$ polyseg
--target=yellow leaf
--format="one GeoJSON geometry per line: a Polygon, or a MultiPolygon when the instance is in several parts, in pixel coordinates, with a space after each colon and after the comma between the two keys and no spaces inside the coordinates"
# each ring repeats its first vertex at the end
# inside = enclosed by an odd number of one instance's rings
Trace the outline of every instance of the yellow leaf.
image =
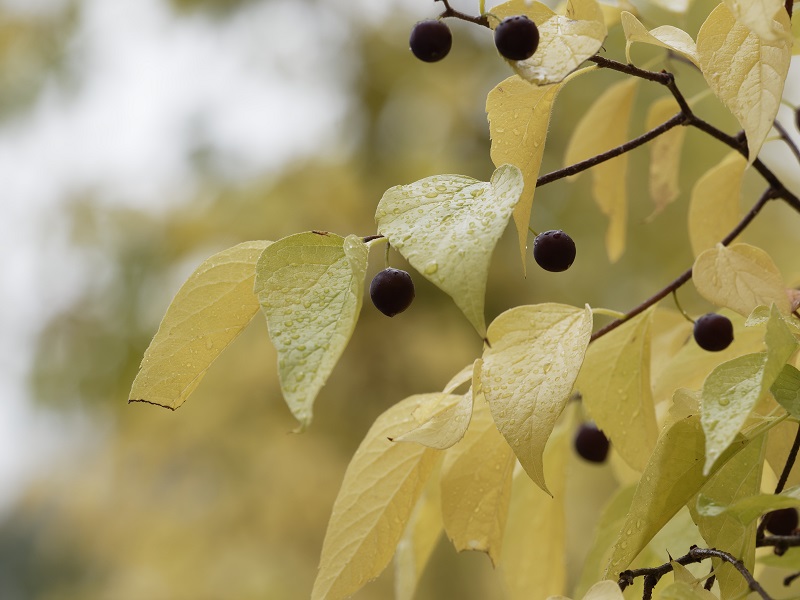
{"type": "Polygon", "coordinates": [[[691,0],[651,0],[653,4],[672,12],[679,13],[684,13],[688,10],[691,0]]]}
{"type": "Polygon", "coordinates": [[[278,372],[284,399],[303,429],[312,421],[314,400],[336,364],[352,334],[361,308],[368,253],[366,245],[356,236],[341,237],[333,234],[308,232],[286,237],[268,247],[261,256],[256,267],[255,291],[267,320],[270,338],[278,353],[278,372]]]}
{"type": "Polygon", "coordinates": [[[466,366],[458,373],[452,377],[450,381],[445,386],[443,390],[446,393],[452,393],[462,385],[472,380],[474,368],[474,363],[466,366]]]}
{"type": "MultiPolygon", "coordinates": [[[[655,535],[700,489],[709,478],[702,473],[705,451],[704,436],[698,415],[694,415],[676,422],[662,432],[636,489],[630,510],[614,546],[606,574],[607,578],[616,579],[621,571],[627,568],[633,560],[655,535]]],[[[715,464],[711,476],[748,443],[741,435],[725,452],[724,456],[715,464]]]]}
{"type": "Polygon", "coordinates": [[[500,20],[491,19],[490,23],[494,28],[504,18],[517,15],[526,15],[537,24],[540,36],[539,44],[535,53],[528,59],[521,61],[508,61],[517,74],[525,80],[538,85],[544,85],[560,82],[600,49],[607,33],[602,11],[594,0],[573,0],[570,4],[576,19],[558,15],[540,2],[529,2],[525,0],[511,0],[492,8],[491,12],[500,20]]]}
{"type": "MultiPolygon", "coordinates": [[[[592,105],[577,125],[570,140],[565,157],[565,164],[570,165],[597,155],[621,144],[628,140],[628,131],[629,119],[638,80],[633,77],[609,87],[592,105]]],[[[606,236],[606,247],[609,258],[613,263],[621,257],[625,247],[627,216],[627,194],[626,183],[628,158],[626,153],[591,168],[593,183],[593,195],[603,214],[609,218],[609,224],[606,236]]]]}
{"type": "Polygon", "coordinates": [[[318,575],[312,591],[312,600],[334,600],[346,598],[380,574],[390,561],[420,495],[440,456],[439,452],[417,444],[393,444],[388,438],[400,435],[416,425],[413,410],[439,401],[438,395],[417,395],[403,400],[378,417],[354,455],[345,473],[341,488],[334,505],[323,544],[318,575]]]}
{"type": "Polygon", "coordinates": [[[652,308],[599,339],[589,347],[576,386],[583,396],[584,406],[593,419],[609,438],[620,455],[633,468],[642,472],[655,445],[658,434],[650,380],[650,332],[653,313],[652,308]]]}
{"type": "Polygon", "coordinates": [[[158,330],[146,351],[129,396],[131,402],[146,402],[174,409],[180,406],[195,389],[214,360],[241,332],[258,310],[259,304],[253,290],[256,262],[263,251],[272,242],[254,241],[240,244],[214,255],[202,263],[183,285],[169,306],[158,330]]]}
{"type": "Polygon", "coordinates": [[[739,243],[726,247],[719,245],[702,253],[696,258],[693,268],[693,281],[698,292],[711,303],[729,308],[744,316],[748,315],[760,304],[770,305],[774,302],[783,314],[789,314],[789,302],[781,275],[771,258],[765,251],[749,244],[739,243]]]}
{"type": "Polygon", "coordinates": [[[553,103],[561,85],[538,87],[515,75],[498,84],[487,96],[486,109],[490,125],[491,147],[491,157],[494,165],[511,164],[519,167],[525,181],[522,196],[513,213],[518,235],[523,268],[525,268],[527,255],[526,251],[531,211],[537,179],[541,165],[553,103]]]}
{"type": "Polygon", "coordinates": [[[542,304],[513,308],[498,316],[490,326],[487,334],[490,347],[484,353],[481,380],[495,423],[512,448],[526,472],[537,485],[547,492],[543,471],[542,454],[555,424],[565,405],[584,358],[592,328],[592,315],[588,306],[584,309],[558,304],[542,304]]]}
{"type": "Polygon", "coordinates": [[[475,397],[475,406],[472,420],[464,438],[445,453],[441,478],[442,513],[445,531],[458,551],[473,550],[486,552],[494,565],[499,563],[508,510],[514,461],[513,452],[496,428],[487,404],[481,393],[475,397]]]}
{"type": "Polygon", "coordinates": [[[794,18],[792,20],[791,27],[793,39],[792,54],[796,55],[800,54],[800,19],[794,18]]]}
{"type": "Polygon", "coordinates": [[[494,172],[490,182],[486,183],[461,175],[444,175],[429,177],[408,185],[395,186],[385,192],[376,210],[376,218],[379,232],[388,238],[392,246],[405,257],[414,268],[443,291],[450,295],[481,336],[485,335],[484,297],[491,255],[508,222],[524,188],[522,173],[514,165],[503,165],[494,172]]]}
{"type": "MultiPolygon", "coordinates": [[[[777,477],[782,471],[797,433],[798,428],[798,424],[790,421],[783,421],[769,431],[766,453],[767,461],[777,477]]],[[[788,488],[800,485],[800,465],[796,461],[787,480],[786,487],[788,488]]]]}
{"type": "Polygon", "coordinates": [[[424,490],[411,515],[402,537],[398,543],[394,557],[395,575],[394,582],[395,600],[413,600],[416,587],[441,535],[443,527],[441,512],[440,479],[433,473],[425,486],[424,490]]]}
{"type": "Polygon", "coordinates": [[[786,11],[777,11],[775,23],[780,38],[771,41],[763,39],[738,22],[725,4],[719,4],[708,17],[698,33],[697,48],[701,69],[710,88],[736,118],[746,133],[749,151],[749,164],[755,160],[771,128],[778,111],[790,62],[792,41],[783,36],[791,27],[786,11]]]}
{"type": "Polygon", "coordinates": [[[764,40],[776,40],[787,34],[785,30],[775,27],[774,17],[778,10],[784,10],[784,0],[722,0],[734,16],[736,20],[764,40]]]}
{"type": "Polygon", "coordinates": [[[508,521],[503,546],[504,557],[500,568],[508,600],[525,600],[564,592],[567,584],[566,561],[566,529],[565,500],[567,460],[572,451],[570,434],[574,429],[577,411],[567,409],[565,417],[553,433],[545,451],[545,470],[552,487],[554,497],[548,496],[538,489],[522,469],[517,469],[514,477],[508,521]],[[530,543],[535,540],[547,540],[547,543],[530,543]]]}
{"type": "Polygon", "coordinates": [[[632,63],[630,56],[630,47],[635,42],[641,42],[662,47],[669,49],[686,58],[696,65],[698,65],[697,47],[694,41],[688,33],[676,27],[667,25],[661,26],[649,31],[644,26],[634,15],[628,12],[621,12],[621,20],[626,38],[626,55],[628,62],[632,63]]]}
{"type": "MultiPolygon", "coordinates": [[[[679,182],[681,153],[686,131],[686,127],[678,126],[662,134],[650,142],[649,188],[651,197],[655,205],[654,211],[647,220],[651,220],[661,212],[678,197],[680,193],[679,182]]],[[[670,96],[658,100],[652,104],[648,113],[646,124],[647,129],[652,129],[663,123],[679,112],[679,108],[674,98],[670,96]]]]}
{"type": "MultiPolygon", "coordinates": [[[[623,594],[616,582],[608,580],[604,580],[597,583],[592,586],[581,600],[624,600],[623,594]]],[[[560,596],[551,596],[546,600],[569,600],[567,597],[560,596]]]]}
{"type": "Polygon", "coordinates": [[[742,179],[747,165],[746,159],[737,152],[732,152],[698,179],[692,191],[688,214],[688,230],[693,252],[695,256],[710,248],[714,247],[736,226],[740,219],[740,196],[742,179]]]}
{"type": "Polygon", "coordinates": [[[406,433],[393,439],[394,442],[415,442],[433,448],[442,450],[452,446],[461,440],[467,430],[473,410],[473,396],[471,389],[465,395],[439,394],[441,400],[434,406],[425,406],[414,414],[419,425],[406,433]]]}

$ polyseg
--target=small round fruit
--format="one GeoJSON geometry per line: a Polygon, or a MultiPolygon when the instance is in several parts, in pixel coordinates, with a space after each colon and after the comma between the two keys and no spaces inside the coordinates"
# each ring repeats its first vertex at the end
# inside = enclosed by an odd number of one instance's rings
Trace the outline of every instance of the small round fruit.
{"type": "Polygon", "coordinates": [[[693,334],[695,340],[700,347],[708,351],[721,351],[728,347],[732,342],[734,337],[733,326],[731,322],[727,317],[714,313],[708,313],[698,318],[694,326],[693,334]]]}
{"type": "Polygon", "coordinates": [[[539,42],[539,32],[535,23],[524,15],[519,15],[505,18],[494,30],[494,39],[495,45],[500,54],[510,60],[524,60],[531,57],[537,49],[539,42]]]}
{"type": "Polygon", "coordinates": [[[443,21],[437,20],[424,20],[416,24],[413,28],[409,40],[410,48],[414,55],[419,59],[426,62],[436,62],[444,58],[450,51],[452,44],[452,35],[450,29],[443,21]]]}
{"type": "Polygon", "coordinates": [[[412,302],[415,296],[414,284],[409,274],[401,269],[388,268],[376,274],[370,285],[370,296],[375,307],[387,316],[392,317],[406,310],[412,302]]]}
{"type": "Polygon", "coordinates": [[[791,535],[798,526],[798,514],[796,508],[786,508],[769,512],[764,517],[765,528],[774,535],[780,535],[782,536],[791,535]]]}
{"type": "Polygon", "coordinates": [[[609,451],[610,443],[602,431],[599,430],[594,423],[583,423],[577,430],[574,440],[574,447],[578,455],[588,461],[596,463],[603,463],[605,460],[609,451]]]}
{"type": "Polygon", "coordinates": [[[548,271],[555,272],[559,272],[567,270],[574,262],[576,255],[576,247],[572,238],[561,230],[551,230],[538,234],[534,241],[533,253],[535,260],[539,266],[548,271]]]}

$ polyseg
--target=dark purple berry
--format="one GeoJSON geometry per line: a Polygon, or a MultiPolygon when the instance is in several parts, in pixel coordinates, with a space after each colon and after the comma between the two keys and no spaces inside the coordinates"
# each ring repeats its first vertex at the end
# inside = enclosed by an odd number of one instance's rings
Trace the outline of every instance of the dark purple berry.
{"type": "Polygon", "coordinates": [[[694,325],[693,335],[695,340],[700,347],[708,351],[721,351],[728,347],[732,342],[734,337],[733,326],[729,319],[721,315],[714,313],[709,313],[698,318],[694,325]]]}
{"type": "Polygon", "coordinates": [[[506,18],[495,28],[494,33],[495,46],[501,55],[510,60],[524,60],[531,57],[537,49],[539,42],[539,32],[535,23],[523,14],[506,18]]]}
{"type": "Polygon", "coordinates": [[[774,535],[780,535],[782,536],[791,535],[798,526],[798,514],[796,508],[787,508],[769,512],[764,517],[765,528],[774,535]]]}
{"type": "Polygon", "coordinates": [[[605,460],[609,451],[610,443],[602,431],[599,430],[594,423],[583,423],[577,430],[574,440],[574,446],[576,451],[579,456],[588,461],[596,463],[603,463],[605,460]]]}
{"type": "Polygon", "coordinates": [[[409,40],[410,48],[414,55],[419,59],[426,62],[436,62],[444,58],[450,51],[452,44],[452,35],[450,29],[443,21],[437,20],[426,20],[417,23],[413,28],[409,40]]]}
{"type": "Polygon", "coordinates": [[[534,241],[533,254],[538,265],[547,271],[556,272],[566,271],[574,262],[576,254],[576,247],[572,238],[561,230],[550,230],[537,235],[534,241]]]}
{"type": "Polygon", "coordinates": [[[392,317],[406,310],[412,302],[415,296],[414,284],[409,274],[401,269],[387,268],[376,275],[373,279],[370,286],[370,296],[375,307],[387,316],[392,317]]]}

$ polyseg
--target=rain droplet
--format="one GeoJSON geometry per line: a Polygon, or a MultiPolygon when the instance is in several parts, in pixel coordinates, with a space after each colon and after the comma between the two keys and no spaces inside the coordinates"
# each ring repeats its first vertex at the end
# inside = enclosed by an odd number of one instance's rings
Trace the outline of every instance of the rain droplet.
{"type": "Polygon", "coordinates": [[[435,262],[430,262],[425,266],[424,271],[425,274],[431,275],[437,272],[438,270],[438,264],[435,262]]]}

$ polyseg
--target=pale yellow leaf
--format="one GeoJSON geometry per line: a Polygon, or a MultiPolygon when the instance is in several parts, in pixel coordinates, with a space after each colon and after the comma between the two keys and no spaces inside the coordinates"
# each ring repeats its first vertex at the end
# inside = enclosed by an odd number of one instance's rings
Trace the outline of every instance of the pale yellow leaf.
{"type": "Polygon", "coordinates": [[[701,587],[694,586],[682,581],[678,581],[666,586],[660,593],[659,600],[718,600],[717,596],[701,587]]]}
{"type": "Polygon", "coordinates": [[[440,394],[440,401],[434,405],[427,405],[415,412],[414,416],[419,424],[411,430],[393,439],[394,442],[409,442],[418,443],[436,449],[442,450],[452,446],[462,439],[470,422],[473,408],[473,395],[471,390],[464,395],[440,394]]]}
{"type": "Polygon", "coordinates": [[[601,10],[594,0],[573,0],[572,7],[581,18],[576,20],[565,16],[558,15],[540,2],[530,2],[526,0],[511,0],[492,8],[491,12],[500,20],[490,19],[490,24],[493,28],[504,18],[517,15],[526,15],[537,24],[540,36],[539,44],[535,53],[528,59],[521,61],[508,61],[517,74],[525,80],[538,85],[544,85],[560,82],[600,49],[607,33],[601,10]]]}
{"type": "Polygon", "coordinates": [[[340,490],[334,505],[323,544],[318,574],[311,594],[312,600],[336,600],[346,598],[380,574],[389,563],[428,478],[437,463],[439,452],[417,444],[393,444],[388,438],[400,435],[417,424],[412,412],[419,407],[440,401],[437,395],[419,395],[404,399],[377,418],[348,465],[340,490]]]}
{"type": "Polygon", "coordinates": [[[541,304],[513,308],[498,316],[490,326],[487,335],[490,346],[484,353],[481,377],[483,388],[497,426],[511,446],[523,467],[534,482],[546,491],[542,459],[545,446],[554,426],[566,403],[584,358],[592,328],[592,315],[588,306],[584,309],[558,304],[541,304]]]}
{"type": "Polygon", "coordinates": [[[501,566],[501,572],[508,600],[526,600],[564,592],[567,584],[566,559],[567,555],[565,498],[567,462],[571,451],[571,434],[575,427],[577,411],[572,407],[565,410],[565,417],[555,430],[548,443],[544,457],[545,470],[553,492],[553,497],[544,494],[530,479],[521,468],[517,468],[514,479],[510,510],[503,546],[504,557],[501,566]],[[546,543],[530,543],[535,540],[546,540],[546,543]]]}
{"type": "Polygon", "coordinates": [[[451,379],[445,386],[443,390],[446,393],[453,393],[458,388],[466,383],[471,381],[472,379],[474,367],[474,363],[466,366],[454,376],[451,379]]]}
{"type": "MultiPolygon", "coordinates": [[[[588,590],[586,595],[581,600],[624,600],[624,597],[617,583],[609,580],[605,580],[596,583],[588,590]]],[[[549,596],[546,600],[570,600],[564,596],[549,596]]]]}
{"type": "Polygon", "coordinates": [[[376,210],[376,218],[379,232],[388,238],[390,244],[408,260],[410,264],[426,278],[452,297],[456,303],[481,336],[485,335],[484,297],[491,255],[508,222],[524,188],[523,175],[514,165],[504,165],[497,169],[488,183],[458,175],[442,175],[429,177],[408,185],[395,186],[385,192],[376,210]]]}
{"type": "Polygon", "coordinates": [[[502,544],[511,493],[511,485],[514,462],[513,452],[496,427],[483,394],[476,394],[472,420],[464,438],[446,452],[442,468],[441,483],[442,513],[445,531],[458,551],[473,550],[486,552],[494,565],[498,564],[502,549],[502,544]]]}
{"type": "Polygon", "coordinates": [[[693,325],[679,311],[658,307],[655,312],[652,325],[651,362],[651,381],[657,382],[661,374],[668,366],[685,345],[692,333],[693,325]]]}
{"type": "Polygon", "coordinates": [[[629,63],[632,63],[630,56],[630,47],[635,41],[666,48],[686,58],[696,65],[698,65],[697,47],[694,41],[688,33],[674,26],[664,25],[648,31],[640,21],[632,14],[628,12],[621,12],[621,20],[626,38],[626,55],[629,63]]]}
{"type": "Polygon", "coordinates": [[[515,75],[498,84],[487,96],[486,111],[489,119],[491,142],[491,157],[494,165],[513,164],[519,168],[524,178],[524,192],[513,213],[518,236],[523,268],[526,264],[530,217],[537,179],[541,165],[553,103],[561,85],[538,87],[515,75]]]}
{"type": "MultiPolygon", "coordinates": [[[[769,431],[766,455],[767,461],[777,477],[782,471],[798,430],[798,424],[790,421],[783,421],[769,431]]],[[[800,464],[796,460],[787,479],[787,487],[792,487],[800,485],[800,464]]],[[[800,400],[800,393],[797,399],[800,400]]]]}
{"type": "MultiPolygon", "coordinates": [[[[702,473],[705,454],[705,440],[699,416],[694,415],[674,423],[662,432],[637,487],[630,509],[613,549],[612,554],[606,573],[607,578],[616,579],[621,571],[627,568],[633,560],[655,535],[700,489],[709,478],[702,473]]],[[[746,439],[740,436],[735,443],[730,445],[712,471],[711,476],[748,443],[746,439]]]]}
{"type": "MultiPolygon", "coordinates": [[[[661,212],[678,197],[680,193],[679,182],[681,154],[686,131],[685,127],[679,126],[673,128],[659,136],[650,142],[649,187],[651,197],[655,205],[654,211],[647,220],[651,220],[661,212]]],[[[646,126],[648,130],[652,129],[665,122],[679,112],[679,107],[673,97],[669,96],[656,101],[651,105],[647,117],[646,126]]]]}
{"type": "Polygon", "coordinates": [[[782,313],[788,314],[789,302],[781,274],[768,254],[759,248],[745,243],[740,243],[725,247],[719,245],[702,253],[696,258],[693,268],[693,281],[698,292],[711,303],[729,308],[744,316],[748,315],[758,306],[776,304],[782,313]]]}
{"type": "Polygon", "coordinates": [[[790,23],[786,11],[777,11],[774,25],[779,36],[776,40],[764,40],[737,21],[726,4],[719,4],[708,17],[699,31],[697,39],[697,49],[701,69],[710,88],[736,118],[744,130],[747,138],[749,151],[749,164],[755,160],[771,128],[778,111],[790,62],[792,43],[791,39],[783,36],[790,30],[790,23]]]}
{"type": "Polygon", "coordinates": [[[800,19],[793,18],[791,24],[791,30],[793,38],[792,54],[796,55],[800,54],[800,19]]]}
{"type": "MultiPolygon", "coordinates": [[[[629,119],[638,80],[634,78],[629,78],[610,87],[599,96],[575,127],[565,155],[565,164],[570,165],[592,157],[628,141],[629,119]]],[[[625,249],[627,216],[627,189],[626,182],[628,158],[626,153],[591,168],[593,180],[593,196],[601,210],[610,220],[606,236],[606,248],[610,260],[614,262],[620,258],[625,249]]]]}
{"type": "Polygon", "coordinates": [[[201,381],[207,370],[220,353],[239,335],[258,310],[259,304],[253,289],[257,260],[270,241],[253,241],[240,244],[216,254],[203,262],[182,286],[169,306],[158,330],[145,353],[138,373],[133,383],[129,398],[131,402],[146,402],[174,409],[181,405],[201,381]]]}
{"type": "Polygon", "coordinates": [[[693,252],[695,256],[710,248],[714,248],[740,221],[740,197],[742,180],[748,161],[739,153],[734,151],[730,153],[720,162],[707,171],[696,183],[692,191],[688,214],[688,230],[693,252]]]}
{"type": "Polygon", "coordinates": [[[784,10],[784,0],[723,0],[736,19],[740,23],[764,40],[775,40],[786,35],[786,31],[775,25],[774,17],[778,10],[784,10]]]}
{"type": "Polygon", "coordinates": [[[341,237],[336,234],[308,232],[289,236],[269,246],[262,254],[256,266],[255,291],[267,320],[270,338],[278,353],[278,373],[284,398],[293,414],[300,422],[301,429],[312,421],[314,400],[324,385],[352,335],[361,308],[368,253],[366,246],[358,236],[341,237]]]}
{"type": "Polygon", "coordinates": [[[669,11],[677,13],[685,13],[688,9],[691,3],[691,0],[651,0],[652,4],[656,5],[669,11]]]}
{"type": "Polygon", "coordinates": [[[443,530],[441,511],[440,483],[435,471],[430,477],[410,517],[402,537],[398,543],[394,557],[394,578],[395,600],[412,600],[420,578],[435,548],[443,530]]]}
{"type": "Polygon", "coordinates": [[[642,472],[655,445],[658,433],[650,381],[650,331],[653,313],[652,308],[595,341],[588,349],[576,386],[583,396],[584,405],[589,414],[612,442],[615,448],[626,462],[634,469],[642,472]]]}

